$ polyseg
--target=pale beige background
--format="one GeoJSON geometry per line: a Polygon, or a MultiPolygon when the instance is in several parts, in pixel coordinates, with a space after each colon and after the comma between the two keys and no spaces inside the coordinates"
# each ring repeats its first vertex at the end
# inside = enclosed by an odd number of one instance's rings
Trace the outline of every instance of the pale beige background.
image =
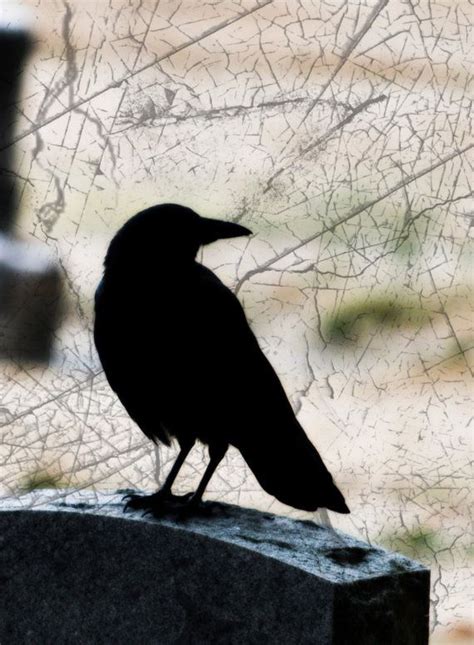
{"type": "MultiPolygon", "coordinates": [[[[332,516],[335,525],[348,532],[401,551],[428,564],[432,570],[432,622],[437,642],[462,642],[472,629],[469,578],[471,559],[470,431],[473,334],[470,295],[469,235],[472,216],[471,182],[472,143],[469,107],[470,5],[464,1],[367,0],[350,2],[309,0],[174,1],[32,1],[1,4],[4,19],[29,20],[37,45],[23,72],[23,89],[14,142],[19,190],[18,234],[45,242],[58,258],[67,286],[69,314],[58,334],[53,364],[43,367],[3,364],[0,418],[2,437],[0,482],[5,495],[46,478],[62,487],[154,487],[174,456],[174,450],[156,453],[125,413],[106,383],[92,343],[92,301],[107,243],[120,224],[140,208],[163,200],[186,203],[205,215],[239,220],[254,231],[252,239],[221,242],[205,250],[202,260],[237,292],[262,346],[282,380],[303,425],[329,465],[353,512],[349,517],[332,516]]],[[[236,451],[228,456],[210,483],[207,496],[301,517],[262,492],[236,451]]],[[[204,452],[197,449],[180,482],[184,491],[196,484],[203,469],[204,452]]],[[[189,384],[183,375],[183,405],[189,384]]]]}

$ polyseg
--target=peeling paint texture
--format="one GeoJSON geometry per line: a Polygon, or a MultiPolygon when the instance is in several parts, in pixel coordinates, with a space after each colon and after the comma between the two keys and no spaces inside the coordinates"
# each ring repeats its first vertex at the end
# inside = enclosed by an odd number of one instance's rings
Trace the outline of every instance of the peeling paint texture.
{"type": "MultiPolygon", "coordinates": [[[[331,469],[352,510],[351,516],[332,518],[336,527],[369,543],[380,544],[418,559],[431,568],[431,620],[436,639],[470,621],[471,510],[470,430],[473,345],[469,250],[473,205],[471,194],[473,147],[470,118],[470,4],[464,0],[237,0],[185,1],[129,0],[80,1],[34,0],[2,3],[2,12],[23,7],[34,35],[35,48],[24,66],[16,126],[1,146],[13,146],[18,207],[15,234],[47,244],[59,263],[67,294],[68,312],[57,334],[53,361],[47,366],[2,362],[0,413],[0,487],[5,497],[42,485],[80,489],[155,488],[174,459],[176,447],[155,449],[129,418],[106,382],[92,342],[93,296],[106,246],[119,226],[142,207],[165,201],[184,203],[206,216],[237,220],[254,231],[252,238],[221,241],[205,249],[200,259],[237,293],[261,346],[278,373],[303,426],[331,469]]],[[[261,490],[238,453],[230,451],[209,485],[207,497],[305,519],[313,517],[279,505],[261,490]]],[[[206,450],[196,447],[177,484],[182,493],[196,486],[207,459],[206,450]]],[[[182,405],[189,383],[183,370],[182,405]]]]}

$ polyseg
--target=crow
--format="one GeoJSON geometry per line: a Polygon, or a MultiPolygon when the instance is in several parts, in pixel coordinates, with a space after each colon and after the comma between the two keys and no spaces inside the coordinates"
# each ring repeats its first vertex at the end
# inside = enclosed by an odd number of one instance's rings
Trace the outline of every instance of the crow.
{"type": "Polygon", "coordinates": [[[180,452],[163,486],[153,495],[129,495],[126,509],[142,509],[157,516],[179,506],[191,513],[196,511],[208,482],[231,444],[238,449],[264,490],[285,504],[308,511],[325,508],[341,513],[350,513],[344,499],[317,451],[298,422],[280,381],[258,344],[238,299],[214,273],[196,260],[199,248],[220,239],[251,235],[251,231],[237,223],[202,217],[189,208],[174,204],[160,204],[141,211],[126,222],[111,241],[105,257],[103,276],[95,295],[94,341],[108,382],[131,417],[150,440],[169,445],[173,438],[178,441],[180,452]],[[197,439],[208,446],[210,461],[195,492],[182,496],[172,495],[173,481],[197,439]]]}

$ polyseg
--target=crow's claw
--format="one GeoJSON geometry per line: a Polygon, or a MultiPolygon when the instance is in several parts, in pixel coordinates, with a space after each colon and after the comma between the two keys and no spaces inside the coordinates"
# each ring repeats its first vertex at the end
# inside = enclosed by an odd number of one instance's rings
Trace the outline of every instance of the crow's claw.
{"type": "Polygon", "coordinates": [[[215,514],[215,506],[210,502],[195,501],[191,498],[189,502],[186,505],[179,509],[176,518],[179,522],[180,521],[184,522],[193,517],[209,517],[215,514]]]}
{"type": "Polygon", "coordinates": [[[124,511],[135,510],[146,509],[150,506],[152,495],[127,494],[122,498],[126,503],[124,507],[124,511]]]}
{"type": "Polygon", "coordinates": [[[181,496],[174,495],[166,491],[159,491],[151,495],[127,494],[122,500],[127,502],[124,507],[124,512],[132,510],[141,510],[143,516],[152,515],[155,517],[161,517],[164,515],[178,512],[183,506],[187,504],[192,497],[193,493],[189,493],[181,496]]]}
{"type": "Polygon", "coordinates": [[[142,513],[142,517],[145,517],[153,514],[154,513],[153,509],[149,508],[146,508],[142,513]]]}

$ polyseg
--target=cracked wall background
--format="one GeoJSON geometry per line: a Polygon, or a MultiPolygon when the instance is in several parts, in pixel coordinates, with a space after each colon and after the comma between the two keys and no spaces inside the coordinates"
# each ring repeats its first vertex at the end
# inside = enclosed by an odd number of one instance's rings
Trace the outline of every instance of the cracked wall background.
{"type": "MultiPolygon", "coordinates": [[[[54,358],[49,366],[2,363],[0,422],[2,430],[0,485],[5,496],[42,482],[76,488],[154,487],[174,458],[174,450],[160,449],[159,454],[132,423],[105,381],[92,341],[93,296],[106,246],[119,226],[138,209],[164,200],[185,203],[204,215],[239,220],[256,233],[251,239],[222,241],[206,249],[201,259],[237,292],[262,347],[279,374],[302,423],[345,494],[353,514],[333,518],[337,528],[420,559],[432,568],[432,624],[439,638],[470,620],[470,406],[473,347],[469,257],[472,214],[469,47],[470,9],[467,1],[370,0],[366,2],[254,0],[208,2],[111,0],[107,2],[32,0],[3,4],[3,10],[25,8],[35,37],[35,48],[22,73],[22,95],[9,145],[14,146],[18,196],[16,234],[45,243],[56,256],[67,288],[68,312],[56,338],[54,358]]],[[[280,505],[263,493],[237,452],[230,452],[207,488],[209,497],[295,516],[309,516],[280,505]]],[[[183,492],[197,484],[207,456],[198,448],[180,480],[183,492]]]]}

